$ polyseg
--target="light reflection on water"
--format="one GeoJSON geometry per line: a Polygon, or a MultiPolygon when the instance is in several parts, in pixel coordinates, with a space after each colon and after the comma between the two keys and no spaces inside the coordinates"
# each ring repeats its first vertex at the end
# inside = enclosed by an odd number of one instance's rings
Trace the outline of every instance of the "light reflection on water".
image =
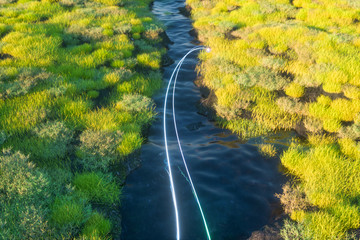
{"type": "MultiPolygon", "coordinates": [[[[218,128],[205,117],[198,114],[197,104],[201,95],[198,88],[192,83],[196,77],[194,70],[197,63],[196,55],[191,55],[184,64],[178,79],[176,102],[177,116],[179,133],[192,177],[205,213],[213,239],[245,239],[249,237],[252,231],[258,230],[272,220],[278,213],[279,202],[273,195],[281,191],[281,185],[287,180],[279,171],[279,159],[274,158],[268,159],[259,155],[256,145],[262,142],[270,142],[276,145],[285,147],[289,144],[288,140],[292,133],[279,133],[267,138],[256,138],[246,141],[240,139],[226,130],[218,128]]],[[[162,123],[160,117],[150,128],[148,143],[143,146],[141,152],[142,166],[129,175],[123,190],[122,210],[122,240],[138,240],[153,239],[166,240],[175,239],[175,220],[164,154],[162,123]]],[[[169,148],[171,155],[176,190],[180,211],[180,219],[182,239],[187,240],[207,239],[199,212],[188,182],[180,172],[184,170],[177,146],[175,135],[172,129],[172,119],[169,117],[169,148]]],[[[184,6],[184,1],[162,0],[156,0],[153,6],[153,11],[167,26],[167,34],[174,43],[170,48],[168,53],[175,60],[180,59],[188,49],[193,47],[193,39],[188,33],[191,29],[191,21],[180,14],[178,8],[184,6]]],[[[164,91],[154,97],[158,107],[159,116],[162,116],[164,91]]],[[[175,64],[166,68],[164,74],[167,82],[175,64]]]]}

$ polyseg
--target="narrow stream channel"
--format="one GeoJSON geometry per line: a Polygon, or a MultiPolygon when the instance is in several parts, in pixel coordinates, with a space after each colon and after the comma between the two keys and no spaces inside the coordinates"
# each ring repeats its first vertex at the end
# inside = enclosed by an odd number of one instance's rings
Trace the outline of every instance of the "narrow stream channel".
{"type": "MultiPolygon", "coordinates": [[[[201,98],[200,92],[193,82],[196,78],[195,67],[198,62],[196,54],[191,54],[184,63],[178,78],[176,101],[178,128],[184,151],[192,177],[206,216],[213,240],[228,240],[247,239],[253,231],[259,230],[276,216],[275,210],[279,203],[273,194],[281,192],[281,185],[287,180],[279,170],[279,159],[270,159],[262,157],[253,144],[256,140],[250,140],[246,143],[241,142],[236,135],[232,134],[228,131],[217,127],[204,116],[199,114],[196,106],[201,98]]],[[[165,89],[154,98],[157,105],[158,117],[150,129],[147,143],[142,148],[141,154],[142,166],[129,175],[123,190],[122,209],[122,240],[170,240],[175,239],[176,229],[168,175],[166,169],[162,122],[163,101],[165,89]]],[[[181,171],[185,172],[178,149],[172,123],[171,115],[169,115],[168,136],[177,199],[179,203],[181,239],[188,240],[207,239],[200,214],[189,185],[181,171]]],[[[155,0],[153,7],[153,12],[167,27],[166,33],[174,43],[170,48],[168,53],[171,58],[177,61],[190,49],[195,46],[193,37],[188,34],[192,28],[191,20],[180,14],[179,7],[184,7],[184,0],[155,0]]],[[[175,64],[165,68],[164,81],[168,81],[175,64]]]]}

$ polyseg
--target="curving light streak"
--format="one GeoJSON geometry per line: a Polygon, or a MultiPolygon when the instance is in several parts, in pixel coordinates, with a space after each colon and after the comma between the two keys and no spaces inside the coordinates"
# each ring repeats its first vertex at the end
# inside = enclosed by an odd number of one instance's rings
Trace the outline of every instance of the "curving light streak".
{"type": "MultiPolygon", "coordinates": [[[[175,105],[175,96],[176,86],[178,74],[183,63],[185,59],[184,57],[179,63],[180,63],[179,67],[177,69],[174,81],[173,88],[172,103],[173,119],[176,136],[179,148],[182,158],[191,187],[198,206],[202,217],[208,240],[211,240],[211,238],[207,224],[206,219],[204,214],[194,185],[189,171],[182,148],[179,135],[178,132],[176,120],[175,105]]],[[[206,48],[206,52],[210,52],[210,48],[206,48]]],[[[205,50],[205,47],[201,48],[205,50]]]]}
{"type": "MultiPolygon", "coordinates": [[[[169,90],[175,73],[176,73],[175,83],[178,75],[179,70],[185,58],[191,53],[197,50],[206,49],[202,46],[200,47],[195,47],[188,51],[182,59],[178,63],[173,71],[168,84],[165,96],[164,103],[163,125],[164,131],[164,138],[166,155],[170,182],[172,196],[175,214],[176,220],[176,240],[180,240],[180,230],[179,217],[176,196],[173,178],[170,161],[168,146],[167,138],[166,123],[166,118],[167,102],[169,90]]],[[[205,218],[198,198],[193,184],[188,170],[184,156],[182,152],[181,146],[178,135],[176,125],[174,105],[173,108],[173,113],[174,121],[176,132],[178,142],[183,159],[191,184],[193,191],[200,209],[208,236],[208,240],[210,237],[205,218]]],[[[175,91],[173,91],[173,105],[174,103],[174,95],[175,91]]],[[[207,51],[211,50],[208,47],[207,51]]],[[[174,88],[176,87],[174,83],[174,88]]]]}

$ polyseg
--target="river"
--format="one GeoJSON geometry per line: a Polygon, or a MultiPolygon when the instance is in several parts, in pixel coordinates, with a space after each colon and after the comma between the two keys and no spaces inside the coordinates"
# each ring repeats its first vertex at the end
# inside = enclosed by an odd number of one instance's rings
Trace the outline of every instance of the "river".
{"type": "MultiPolygon", "coordinates": [[[[279,201],[273,194],[281,192],[281,186],[287,181],[284,175],[280,170],[280,162],[278,158],[265,158],[259,154],[255,145],[260,139],[251,139],[245,142],[239,140],[237,136],[226,130],[218,127],[205,116],[198,113],[197,105],[201,99],[200,89],[193,83],[197,76],[195,69],[198,60],[196,54],[191,54],[184,63],[178,78],[176,97],[176,109],[178,128],[185,156],[212,235],[212,239],[227,240],[247,239],[255,231],[270,223],[279,213],[279,201]]],[[[174,213],[164,148],[162,119],[165,88],[154,97],[157,107],[158,117],[150,128],[147,143],[143,145],[141,152],[142,165],[128,176],[123,190],[122,207],[122,227],[121,240],[168,240],[175,239],[176,234],[174,213]]],[[[188,240],[206,239],[206,234],[202,222],[201,216],[195,201],[189,184],[181,172],[185,172],[178,149],[170,113],[169,115],[168,132],[170,153],[180,216],[181,239],[188,240]]],[[[184,1],[164,0],[156,0],[153,5],[153,12],[167,27],[166,33],[174,44],[169,45],[168,55],[177,62],[190,49],[196,46],[196,41],[189,33],[192,28],[192,21],[180,13],[179,7],[184,7],[184,1]]],[[[167,82],[176,64],[164,68],[164,81],[167,82]]],[[[282,136],[274,135],[272,139],[281,143],[282,136]]]]}

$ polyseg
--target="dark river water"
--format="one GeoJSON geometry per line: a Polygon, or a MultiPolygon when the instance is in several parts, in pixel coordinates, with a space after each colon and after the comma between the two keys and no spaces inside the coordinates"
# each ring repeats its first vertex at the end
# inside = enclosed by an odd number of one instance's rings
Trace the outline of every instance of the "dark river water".
{"type": "MultiPolygon", "coordinates": [[[[200,92],[193,82],[197,76],[194,70],[198,60],[195,52],[185,61],[179,75],[176,94],[176,109],[178,128],[188,166],[205,214],[213,240],[224,240],[247,239],[253,231],[259,230],[265,225],[271,222],[278,213],[279,203],[274,194],[281,192],[281,185],[285,183],[286,179],[280,171],[280,161],[276,158],[264,158],[259,154],[255,145],[262,139],[251,139],[245,143],[226,130],[219,128],[204,116],[199,114],[196,106],[201,98],[200,92]]],[[[143,145],[141,153],[142,166],[134,171],[127,177],[126,184],[123,189],[122,210],[122,240],[171,240],[176,238],[175,218],[172,200],[164,146],[162,118],[165,88],[154,97],[157,107],[158,117],[150,129],[147,143],[143,145]]],[[[200,214],[189,184],[181,172],[185,172],[173,129],[171,116],[169,113],[168,132],[169,148],[179,209],[179,214],[181,233],[181,239],[188,240],[207,239],[200,214]]],[[[167,27],[166,33],[174,44],[170,45],[168,53],[171,58],[177,61],[182,58],[187,51],[195,46],[193,37],[188,34],[192,28],[191,21],[180,13],[178,8],[184,6],[184,1],[164,0],[155,0],[153,7],[153,12],[167,27]]],[[[279,145],[287,137],[283,134],[271,136],[270,140],[279,145]]],[[[175,64],[165,68],[164,81],[168,81],[175,64]]],[[[171,106],[171,98],[167,106],[171,106]]]]}

